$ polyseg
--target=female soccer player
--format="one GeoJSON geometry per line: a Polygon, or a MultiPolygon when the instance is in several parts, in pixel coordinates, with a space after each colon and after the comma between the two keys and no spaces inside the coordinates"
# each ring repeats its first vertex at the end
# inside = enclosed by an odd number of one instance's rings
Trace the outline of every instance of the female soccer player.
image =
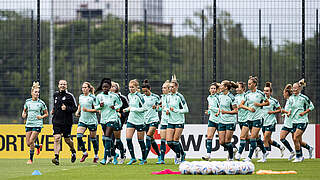
{"type": "Polygon", "coordinates": [[[128,102],[127,98],[120,93],[120,87],[118,83],[114,82],[112,82],[112,86],[110,90],[112,92],[116,93],[119,97],[121,99],[122,105],[118,112],[118,114],[120,118],[119,120],[120,120],[117,124],[114,131],[113,132],[115,139],[115,143],[116,141],[115,147],[120,150],[120,159],[118,162],[117,157],[118,156],[116,153],[114,160],[114,164],[123,164],[126,158],[125,153],[126,151],[121,140],[121,131],[124,123],[125,125],[127,118],[129,114],[128,112],[123,112],[123,108],[124,109],[128,107],[128,102]]]}
{"type": "Polygon", "coordinates": [[[212,149],[212,141],[215,133],[218,128],[219,120],[218,116],[219,106],[219,102],[218,95],[216,94],[218,89],[219,89],[220,84],[219,84],[215,82],[210,85],[209,90],[210,95],[207,97],[208,105],[208,110],[205,111],[205,114],[209,115],[208,125],[207,134],[206,149],[207,147],[207,154],[202,157],[202,159],[207,161],[210,160],[210,157],[212,149]]]}
{"type": "Polygon", "coordinates": [[[284,113],[284,117],[285,117],[284,123],[280,133],[280,140],[289,151],[290,153],[288,160],[292,160],[293,159],[295,154],[292,148],[289,143],[286,139],[286,136],[290,133],[292,133],[292,140],[294,132],[292,126],[292,120],[290,116],[288,115],[289,113],[288,107],[289,107],[288,101],[289,97],[293,94],[292,90],[292,86],[291,84],[287,84],[285,87],[285,89],[283,91],[283,96],[286,101],[285,108],[283,109],[281,109],[281,113],[284,113]]]}
{"type": "MultiPolygon", "coordinates": [[[[294,135],[294,142],[296,153],[296,157],[294,161],[292,162],[302,162],[304,159],[302,153],[301,147],[302,141],[302,136],[308,124],[308,113],[314,109],[314,106],[310,99],[305,95],[301,94],[301,92],[302,88],[306,86],[304,79],[303,79],[298,82],[293,84],[293,94],[289,99],[289,108],[288,106],[290,116],[292,117],[293,129],[295,130],[294,135]]],[[[306,147],[309,151],[309,156],[313,157],[312,156],[312,152],[313,148],[308,145],[306,145],[306,147]]]]}
{"type": "Polygon", "coordinates": [[[99,159],[98,156],[98,141],[96,137],[97,126],[98,122],[96,115],[97,110],[93,108],[96,104],[96,98],[94,94],[94,87],[88,82],[84,82],[82,85],[82,93],[84,93],[79,96],[79,102],[78,109],[75,114],[78,118],[80,115],[77,131],[77,136],[78,144],[83,153],[83,155],[81,159],[80,158],[80,162],[84,162],[85,160],[88,156],[83,139],[83,135],[87,128],[89,129],[90,133],[90,139],[93,145],[95,155],[93,161],[95,163],[97,163],[99,159]]]}
{"type": "Polygon", "coordinates": [[[264,144],[265,148],[269,153],[271,150],[270,144],[280,149],[281,155],[282,158],[285,148],[282,146],[281,146],[275,141],[271,139],[272,132],[275,132],[275,128],[277,121],[275,114],[281,112],[281,107],[277,99],[276,99],[271,96],[272,92],[272,83],[270,82],[266,82],[264,89],[264,93],[269,101],[271,103],[267,106],[264,106],[263,108],[264,112],[263,121],[263,125],[262,129],[264,136],[264,144]]]}
{"type": "Polygon", "coordinates": [[[27,162],[27,164],[32,164],[33,162],[34,150],[35,146],[37,149],[37,153],[35,154],[39,155],[42,147],[42,145],[35,144],[35,141],[40,133],[43,126],[43,119],[47,117],[48,117],[48,111],[46,106],[44,102],[40,99],[39,98],[40,90],[40,86],[38,82],[34,82],[32,87],[31,90],[31,94],[32,98],[27,99],[24,105],[24,108],[22,114],[22,118],[27,118],[26,123],[26,142],[28,146],[29,148],[30,146],[30,158],[27,162]]]}
{"type": "Polygon", "coordinates": [[[160,162],[157,162],[157,164],[165,164],[164,157],[165,157],[166,149],[166,133],[168,122],[169,117],[166,113],[165,109],[163,108],[167,106],[167,99],[169,92],[169,88],[170,82],[168,79],[162,86],[162,92],[163,94],[161,96],[160,103],[157,107],[158,111],[161,111],[161,121],[160,126],[161,124],[160,131],[161,142],[160,149],[160,162]]]}
{"type": "Polygon", "coordinates": [[[238,114],[237,106],[234,102],[234,98],[233,94],[229,92],[232,88],[237,88],[237,84],[233,82],[226,80],[222,81],[220,88],[221,92],[219,96],[219,109],[220,119],[218,127],[219,140],[219,144],[228,150],[228,160],[231,161],[234,159],[233,150],[233,146],[231,142],[232,137],[235,130],[236,116],[237,112],[238,114]]]}
{"type": "Polygon", "coordinates": [[[237,82],[238,87],[236,88],[237,96],[236,94],[234,103],[237,105],[238,109],[238,115],[237,117],[239,125],[241,131],[240,138],[240,142],[239,151],[236,153],[235,158],[236,160],[240,160],[241,158],[241,154],[242,154],[247,142],[248,138],[248,132],[247,130],[243,130],[243,127],[248,127],[247,124],[247,117],[248,111],[240,107],[241,102],[245,99],[246,83],[242,82],[237,82]]]}
{"type": "Polygon", "coordinates": [[[185,117],[184,114],[189,112],[189,110],[187,104],[183,95],[178,92],[179,85],[178,83],[175,75],[173,75],[169,87],[171,93],[168,95],[167,100],[166,114],[170,116],[169,117],[166,135],[167,143],[170,148],[176,153],[175,164],[179,164],[183,161],[184,161],[186,155],[181,146],[179,142],[181,135],[183,131],[185,121],[185,117]]]}
{"type": "Polygon", "coordinates": [[[151,92],[151,87],[147,79],[143,82],[142,88],[142,92],[144,93],[143,99],[144,97],[146,111],[144,114],[144,116],[146,124],[146,151],[146,159],[151,149],[151,144],[158,156],[158,163],[160,163],[161,158],[157,143],[155,141],[153,137],[154,134],[159,125],[159,118],[158,113],[156,108],[160,103],[160,97],[157,95],[151,92]]]}
{"type": "Polygon", "coordinates": [[[108,79],[102,84],[102,89],[103,93],[98,94],[97,97],[97,104],[95,107],[96,110],[101,110],[101,119],[100,121],[104,135],[103,139],[105,142],[105,152],[104,157],[100,163],[104,165],[112,162],[113,158],[111,155],[112,139],[112,135],[115,128],[116,124],[119,120],[119,117],[117,111],[122,105],[122,103],[120,99],[116,93],[110,92],[111,85],[111,81],[112,80],[108,79]]]}
{"type": "Polygon", "coordinates": [[[137,162],[136,158],[135,157],[133,145],[132,140],[135,130],[137,130],[138,141],[141,149],[142,155],[142,159],[140,163],[140,165],[144,165],[146,161],[146,148],[145,144],[144,139],[145,124],[144,113],[146,110],[144,106],[144,100],[141,94],[137,91],[139,86],[139,82],[135,79],[129,82],[129,89],[130,93],[128,95],[129,103],[129,107],[123,110],[125,112],[129,112],[129,114],[127,124],[126,135],[127,145],[130,152],[131,158],[131,160],[126,164],[131,165],[137,162]]]}
{"type": "Polygon", "coordinates": [[[248,157],[244,160],[246,161],[250,161],[257,146],[257,142],[262,149],[263,155],[262,159],[265,161],[267,154],[262,141],[259,137],[259,132],[262,126],[262,120],[263,112],[262,107],[270,104],[268,100],[265,96],[264,93],[257,89],[258,81],[257,77],[254,77],[250,76],[248,82],[248,87],[249,91],[245,94],[245,99],[241,102],[240,107],[241,108],[248,110],[247,118],[248,120],[247,122],[242,129],[242,133],[247,134],[250,128],[251,129],[250,142],[250,151],[248,157]],[[245,106],[245,103],[247,103],[247,106],[245,106]]]}

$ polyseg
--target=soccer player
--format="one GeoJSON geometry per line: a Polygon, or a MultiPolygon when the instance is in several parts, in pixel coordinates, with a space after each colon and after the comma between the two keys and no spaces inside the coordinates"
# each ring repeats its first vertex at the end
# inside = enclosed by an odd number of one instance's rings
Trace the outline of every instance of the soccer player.
{"type": "Polygon", "coordinates": [[[165,109],[163,108],[167,106],[167,99],[169,92],[169,88],[170,82],[168,79],[162,86],[162,92],[163,94],[161,96],[160,103],[157,107],[158,111],[161,111],[160,135],[161,139],[160,152],[160,162],[157,162],[157,164],[165,164],[164,157],[165,157],[166,149],[166,133],[168,122],[169,117],[166,113],[165,109]]]}
{"type": "Polygon", "coordinates": [[[249,91],[245,93],[245,99],[241,102],[240,107],[241,108],[248,110],[247,118],[248,120],[246,124],[244,126],[242,130],[244,134],[248,133],[249,129],[251,129],[250,142],[250,151],[248,157],[244,160],[247,161],[251,161],[254,152],[258,144],[261,149],[262,147],[263,157],[261,158],[265,159],[267,158],[267,154],[262,141],[259,137],[259,132],[262,126],[262,120],[263,112],[262,108],[263,106],[267,106],[270,104],[268,100],[265,96],[264,93],[257,89],[258,82],[258,78],[250,76],[248,82],[248,87],[249,91]],[[246,105],[245,107],[245,103],[247,103],[246,105]]]}
{"type": "Polygon", "coordinates": [[[146,161],[146,148],[145,144],[144,139],[145,124],[144,113],[146,110],[144,106],[144,100],[142,96],[138,91],[139,83],[136,79],[129,81],[129,89],[130,93],[128,94],[129,106],[129,107],[124,109],[123,112],[130,112],[128,117],[127,124],[126,135],[127,145],[131,156],[131,160],[126,164],[131,165],[137,162],[136,158],[135,157],[133,145],[132,140],[135,130],[137,130],[138,141],[141,149],[142,155],[142,159],[140,163],[140,165],[144,165],[146,161]]]}
{"type": "MultiPolygon", "coordinates": [[[[302,162],[304,159],[302,153],[301,147],[302,143],[302,136],[308,124],[308,113],[314,109],[314,106],[310,99],[305,95],[301,94],[301,92],[302,88],[306,86],[306,82],[303,79],[298,82],[293,84],[293,95],[289,97],[289,105],[288,110],[289,108],[289,114],[292,118],[293,128],[295,130],[294,135],[294,142],[296,153],[296,157],[294,161],[292,162],[302,162]]],[[[310,157],[311,159],[312,155],[313,148],[307,144],[303,146],[309,151],[309,159],[310,157]]]]}
{"type": "Polygon", "coordinates": [[[176,156],[174,162],[175,164],[179,164],[185,160],[186,153],[184,152],[180,143],[179,142],[182,133],[184,128],[185,118],[184,114],[188,113],[189,111],[187,104],[183,95],[178,92],[179,85],[178,83],[175,75],[173,75],[169,87],[170,91],[170,95],[168,95],[167,99],[166,114],[170,116],[169,117],[167,129],[166,134],[166,138],[168,146],[176,153],[176,156]]]}
{"type": "Polygon", "coordinates": [[[110,92],[111,84],[111,80],[107,78],[103,83],[102,86],[102,93],[98,94],[97,97],[97,102],[94,109],[102,111],[101,112],[101,117],[100,122],[102,127],[103,133],[103,139],[105,147],[104,158],[99,162],[104,165],[107,164],[112,163],[113,159],[112,154],[111,156],[112,140],[112,135],[114,130],[116,126],[119,121],[119,117],[117,111],[122,105],[122,103],[120,99],[116,93],[110,92]]]}
{"type": "Polygon", "coordinates": [[[22,118],[27,118],[25,128],[26,126],[26,142],[28,146],[29,148],[30,146],[30,158],[27,162],[27,164],[33,164],[34,149],[37,148],[37,150],[36,154],[39,155],[42,148],[42,145],[35,144],[35,141],[40,133],[43,126],[43,119],[47,117],[48,117],[48,111],[46,106],[44,102],[40,99],[39,98],[40,90],[40,86],[38,82],[34,82],[32,87],[31,90],[31,94],[32,98],[27,99],[24,105],[24,108],[22,114],[22,118]]]}
{"type": "Polygon", "coordinates": [[[219,110],[218,112],[220,116],[220,120],[218,126],[219,144],[228,150],[228,161],[233,161],[234,157],[233,150],[233,146],[231,142],[232,137],[235,130],[236,116],[237,112],[238,114],[237,106],[234,101],[234,97],[232,93],[229,91],[233,88],[237,88],[237,84],[231,81],[225,80],[221,83],[220,87],[221,93],[218,98],[219,98],[219,110]]]}
{"type": "Polygon", "coordinates": [[[242,154],[247,142],[249,134],[247,128],[248,128],[247,121],[247,117],[248,111],[240,107],[241,102],[245,99],[246,83],[242,82],[237,82],[238,87],[236,89],[237,96],[236,94],[234,103],[238,106],[238,111],[237,118],[241,132],[240,137],[240,142],[239,151],[236,153],[235,158],[236,160],[240,160],[241,158],[241,154],[242,154]]]}
{"type": "Polygon", "coordinates": [[[158,128],[159,124],[159,118],[158,113],[156,108],[160,103],[160,98],[158,95],[151,92],[151,86],[146,78],[143,83],[142,87],[142,91],[144,94],[143,98],[144,98],[146,111],[144,114],[144,116],[146,124],[146,159],[151,149],[151,144],[158,156],[158,163],[160,163],[161,159],[159,150],[158,146],[153,137],[156,129],[158,128]]]}
{"type": "Polygon", "coordinates": [[[217,129],[218,129],[219,119],[218,114],[219,116],[218,110],[219,112],[219,102],[218,95],[216,94],[218,89],[219,89],[220,84],[215,82],[210,85],[209,90],[210,95],[207,97],[208,105],[208,110],[205,111],[205,114],[209,115],[208,125],[207,134],[206,146],[207,150],[207,154],[202,157],[203,160],[209,161],[210,159],[212,148],[212,143],[214,135],[217,129]]]}
{"type": "Polygon", "coordinates": [[[285,87],[285,89],[283,91],[283,96],[286,101],[287,99],[284,109],[281,109],[281,113],[284,113],[284,117],[285,117],[284,123],[280,133],[280,140],[289,151],[290,153],[288,160],[292,160],[294,158],[295,154],[291,146],[287,140],[286,141],[286,136],[290,133],[292,133],[292,138],[293,140],[294,129],[293,131],[292,124],[292,120],[290,116],[289,117],[289,112],[288,108],[289,106],[288,101],[289,97],[293,94],[292,90],[292,86],[291,84],[287,84],[285,87]]]}
{"type": "MultiPolygon", "coordinates": [[[[283,157],[285,148],[281,146],[275,141],[271,139],[272,132],[275,132],[275,128],[277,121],[275,114],[281,112],[281,107],[277,99],[276,99],[271,96],[272,92],[272,83],[270,82],[266,82],[264,89],[264,93],[267,99],[269,100],[270,104],[267,106],[263,106],[264,113],[263,120],[263,125],[262,129],[264,136],[264,145],[268,155],[271,150],[270,144],[280,149],[281,155],[281,157],[283,157]]],[[[260,159],[259,162],[264,160],[265,159],[260,159]]]]}
{"type": "Polygon", "coordinates": [[[123,112],[123,109],[127,108],[129,106],[127,98],[120,93],[120,87],[118,83],[112,81],[112,85],[110,91],[116,93],[119,97],[122,103],[122,105],[118,112],[118,114],[120,118],[118,122],[115,127],[114,131],[113,132],[115,140],[115,148],[119,149],[120,153],[120,159],[119,161],[117,160],[118,154],[115,154],[115,157],[113,162],[115,165],[118,164],[123,164],[126,158],[126,154],[125,156],[126,151],[121,140],[121,131],[123,126],[126,122],[129,114],[128,112],[123,112]]]}
{"type": "Polygon", "coordinates": [[[84,133],[87,129],[88,128],[90,132],[90,139],[93,145],[94,151],[95,157],[94,155],[93,163],[97,163],[99,159],[98,156],[98,151],[99,147],[97,138],[96,137],[97,126],[98,122],[96,114],[97,110],[93,108],[96,103],[96,98],[94,94],[95,89],[94,88],[89,82],[84,82],[82,85],[82,93],[84,93],[79,96],[79,102],[78,109],[75,114],[79,119],[77,131],[77,136],[78,144],[83,153],[83,155],[81,159],[80,158],[80,162],[84,162],[88,155],[82,138],[84,133]]]}
{"type": "Polygon", "coordinates": [[[56,164],[54,165],[59,165],[59,155],[61,144],[60,145],[61,139],[61,137],[64,137],[64,139],[67,144],[70,148],[71,154],[71,161],[73,164],[76,160],[76,151],[74,147],[74,144],[71,138],[71,133],[73,121],[73,115],[71,115],[77,111],[77,106],[75,97],[67,90],[67,81],[65,80],[60,80],[58,86],[59,91],[55,92],[54,97],[54,105],[53,109],[51,113],[53,116],[52,120],[53,124],[54,147],[55,158],[52,159],[52,163],[56,164]]]}

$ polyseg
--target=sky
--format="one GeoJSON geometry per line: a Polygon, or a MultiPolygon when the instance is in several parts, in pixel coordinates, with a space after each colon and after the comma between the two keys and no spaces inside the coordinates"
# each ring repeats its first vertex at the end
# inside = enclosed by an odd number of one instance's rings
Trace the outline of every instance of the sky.
{"type": "MultiPolygon", "coordinates": [[[[262,36],[269,37],[269,24],[272,24],[272,37],[274,45],[280,45],[287,41],[291,41],[300,42],[302,35],[301,31],[302,13],[301,6],[302,8],[301,0],[217,0],[217,8],[218,12],[225,11],[229,12],[235,23],[241,23],[245,36],[257,44],[259,37],[258,25],[259,21],[259,10],[261,8],[262,36]]],[[[197,11],[200,13],[203,8],[213,5],[213,0],[163,0],[163,19],[165,23],[173,23],[174,35],[179,36],[192,33],[191,29],[186,28],[183,24],[186,18],[192,19],[199,24],[199,20],[194,18],[193,14],[197,11]]],[[[90,2],[91,4],[95,1],[99,1],[100,4],[104,4],[108,3],[114,6],[116,13],[123,17],[124,15],[124,11],[123,4],[124,0],[54,0],[54,3],[58,4],[64,2],[68,2],[62,7],[55,7],[56,11],[55,16],[61,17],[68,16],[68,12],[75,11],[75,4],[90,2]],[[65,8],[65,12],[56,10],[65,8]]],[[[320,9],[320,0],[306,0],[306,38],[313,36],[316,28],[316,9],[320,9]]],[[[36,10],[36,0],[0,0],[0,9],[12,9],[20,11],[28,9],[32,9],[36,10]]],[[[129,0],[129,15],[134,13],[143,11],[142,4],[143,0],[129,0]]],[[[41,19],[50,19],[50,0],[41,0],[41,19]]],[[[142,13],[136,13],[135,17],[142,19],[142,13]]],[[[156,0],[148,0],[152,1],[156,0]]]]}

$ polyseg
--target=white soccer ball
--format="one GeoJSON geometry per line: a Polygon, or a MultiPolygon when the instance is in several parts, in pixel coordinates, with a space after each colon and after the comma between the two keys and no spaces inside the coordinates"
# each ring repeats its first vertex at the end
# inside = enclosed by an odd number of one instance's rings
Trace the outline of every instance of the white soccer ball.
{"type": "Polygon", "coordinates": [[[182,173],[180,174],[188,175],[186,174],[191,174],[191,171],[192,163],[187,161],[182,162],[179,166],[179,171],[182,173]]]}
{"type": "Polygon", "coordinates": [[[255,168],[254,164],[251,162],[247,162],[248,172],[247,174],[252,174],[254,172],[255,168]]]}
{"type": "Polygon", "coordinates": [[[190,173],[194,175],[201,174],[201,171],[202,167],[199,163],[198,161],[193,161],[192,164],[190,171],[190,173]]]}

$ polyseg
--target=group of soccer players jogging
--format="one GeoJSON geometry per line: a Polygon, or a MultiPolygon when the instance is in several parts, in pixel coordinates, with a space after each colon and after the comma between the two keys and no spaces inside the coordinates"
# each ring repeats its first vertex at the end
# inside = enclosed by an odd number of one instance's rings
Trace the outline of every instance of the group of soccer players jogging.
{"type": "MultiPolygon", "coordinates": [[[[79,103],[77,107],[74,96],[67,91],[67,84],[66,80],[60,80],[58,86],[59,90],[55,95],[55,106],[53,112],[53,132],[55,139],[55,158],[51,161],[59,166],[59,154],[61,138],[63,136],[71,151],[71,161],[75,162],[76,158],[72,140],[70,137],[72,125],[64,125],[65,119],[59,121],[59,117],[65,118],[65,114],[59,116],[57,113],[74,113],[79,119],[77,130],[77,142],[83,154],[79,162],[84,162],[88,156],[83,139],[83,135],[88,128],[90,132],[90,137],[94,150],[94,164],[99,162],[98,153],[99,149],[98,140],[96,134],[99,121],[103,132],[102,140],[104,147],[104,156],[99,164],[124,164],[126,157],[126,150],[121,139],[121,131],[126,122],[126,142],[131,158],[127,164],[131,165],[139,162],[140,166],[146,164],[148,155],[152,147],[158,156],[157,164],[165,164],[166,144],[175,152],[174,164],[179,164],[185,160],[186,155],[180,142],[180,138],[184,128],[185,120],[185,115],[189,110],[184,96],[178,92],[179,84],[174,74],[170,80],[163,82],[161,96],[153,93],[148,80],[144,80],[140,89],[139,81],[134,79],[129,82],[129,93],[126,97],[121,94],[119,84],[108,78],[103,78],[97,90],[88,82],[83,82],[82,87],[82,93],[79,97],[79,103]],[[136,158],[132,139],[136,130],[138,141],[141,150],[142,158],[136,158]],[[160,127],[161,142],[160,151],[154,139],[154,133],[160,127]],[[69,94],[71,103],[65,102],[69,94]],[[59,104],[59,93],[62,94],[59,104]],[[116,153],[117,148],[120,153],[116,153]]],[[[303,162],[303,157],[301,147],[308,149],[309,157],[312,157],[313,148],[302,140],[302,136],[308,125],[308,113],[315,108],[309,98],[300,92],[306,84],[304,80],[291,84],[286,85],[283,91],[283,96],[287,103],[283,109],[277,100],[272,97],[272,83],[266,82],[263,92],[257,89],[258,79],[250,76],[246,91],[246,83],[225,80],[220,83],[213,83],[209,85],[208,108],[205,112],[209,117],[208,124],[206,146],[207,152],[201,159],[210,160],[211,156],[213,136],[217,130],[219,138],[219,144],[227,150],[228,154],[227,161],[240,160],[246,144],[249,143],[250,147],[249,155],[243,161],[251,161],[253,154],[258,152],[257,147],[263,152],[262,158],[257,162],[266,162],[271,146],[279,148],[282,155],[285,149],[289,150],[290,154],[289,160],[295,159],[291,162],[303,162]],[[281,113],[285,120],[280,135],[280,140],[284,146],[279,145],[271,136],[277,122],[276,113],[281,113]],[[237,123],[241,130],[239,147],[234,147],[231,142],[232,137],[235,130],[237,123]],[[295,150],[294,151],[285,137],[291,132],[295,150]],[[259,134],[261,128],[263,133],[263,141],[259,134]],[[235,97],[231,92],[234,88],[236,92],[235,97]]],[[[26,164],[32,164],[35,150],[38,155],[43,145],[34,144],[43,126],[43,119],[48,116],[48,111],[44,102],[39,98],[40,86],[35,81],[31,89],[31,98],[27,99],[21,116],[26,119],[26,138],[27,144],[30,148],[30,158],[26,164]]]]}

